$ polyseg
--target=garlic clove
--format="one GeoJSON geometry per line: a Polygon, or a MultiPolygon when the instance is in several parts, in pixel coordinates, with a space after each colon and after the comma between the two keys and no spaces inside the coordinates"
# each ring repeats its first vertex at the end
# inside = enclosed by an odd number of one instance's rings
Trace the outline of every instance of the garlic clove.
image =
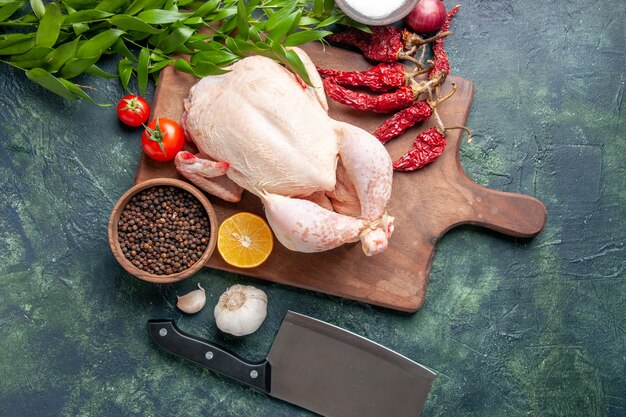
{"type": "Polygon", "coordinates": [[[199,311],[203,308],[206,302],[206,297],[205,290],[198,284],[199,290],[194,290],[185,295],[177,297],[177,307],[182,311],[189,314],[197,313],[199,311]]]}
{"type": "Polygon", "coordinates": [[[214,310],[214,314],[217,327],[222,331],[237,336],[241,336],[250,334],[256,331],[261,325],[265,319],[267,314],[267,296],[263,291],[252,286],[234,285],[226,290],[220,297],[218,302],[214,310]]]}

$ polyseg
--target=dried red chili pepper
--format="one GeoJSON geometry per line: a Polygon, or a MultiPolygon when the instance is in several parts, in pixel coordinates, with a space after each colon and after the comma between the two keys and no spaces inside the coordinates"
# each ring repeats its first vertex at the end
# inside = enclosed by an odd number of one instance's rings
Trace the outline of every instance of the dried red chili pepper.
{"type": "Polygon", "coordinates": [[[355,28],[351,28],[347,31],[341,33],[328,35],[325,39],[334,42],[350,45],[360,49],[366,59],[377,62],[381,62],[392,63],[404,59],[412,61],[421,67],[421,63],[413,58],[405,52],[404,41],[402,30],[395,26],[378,26],[371,28],[372,34],[361,31],[355,28]]]}
{"type": "Polygon", "coordinates": [[[437,157],[441,155],[445,149],[446,143],[445,136],[438,128],[434,127],[424,131],[418,135],[409,151],[397,160],[393,162],[393,169],[402,172],[408,172],[416,170],[434,161],[437,157]]]}
{"type": "MultiPolygon", "coordinates": [[[[386,121],[373,133],[383,144],[400,135],[409,128],[419,122],[430,118],[437,106],[445,101],[453,95],[456,91],[456,84],[452,83],[452,89],[447,94],[432,101],[423,100],[415,103],[411,106],[401,110],[386,121]]],[[[420,91],[421,86],[413,87],[414,94],[420,91]]]]}
{"type": "Polygon", "coordinates": [[[432,113],[432,106],[425,101],[419,101],[408,107],[401,110],[395,114],[381,125],[373,134],[383,144],[400,135],[407,129],[419,122],[428,119],[432,113]]]}
{"type": "Polygon", "coordinates": [[[362,31],[354,28],[350,28],[349,30],[343,32],[330,34],[325,39],[331,42],[339,43],[348,45],[353,46],[357,48],[362,51],[368,48],[371,41],[371,34],[362,31]]]}
{"type": "Polygon", "coordinates": [[[406,84],[408,78],[412,75],[405,72],[405,67],[399,63],[381,63],[365,71],[340,71],[328,69],[317,68],[319,74],[324,78],[332,78],[337,84],[345,86],[366,87],[377,92],[385,92],[396,89],[406,84]]]}
{"type": "MultiPolygon", "coordinates": [[[[441,84],[450,72],[450,68],[448,58],[444,46],[445,37],[436,40],[433,44],[432,49],[433,51],[434,65],[428,75],[430,80],[438,80],[441,84]]],[[[453,16],[457,13],[460,8],[459,4],[448,11],[445,22],[438,33],[440,33],[448,31],[450,26],[450,22],[453,16]]]]}
{"type": "Polygon", "coordinates": [[[378,26],[372,28],[372,38],[367,51],[364,51],[364,56],[368,59],[378,62],[395,62],[402,58],[402,53],[404,49],[404,45],[402,39],[402,30],[395,26],[378,26]]]}
{"type": "Polygon", "coordinates": [[[323,83],[327,96],[336,101],[359,110],[367,110],[382,113],[390,113],[409,106],[413,103],[415,97],[412,86],[407,85],[399,88],[394,92],[374,96],[369,94],[348,89],[339,85],[331,78],[325,78],[323,83]]]}

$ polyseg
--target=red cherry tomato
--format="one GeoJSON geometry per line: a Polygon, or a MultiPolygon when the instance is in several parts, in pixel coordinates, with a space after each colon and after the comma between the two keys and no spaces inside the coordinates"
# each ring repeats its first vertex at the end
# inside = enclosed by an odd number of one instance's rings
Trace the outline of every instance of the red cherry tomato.
{"type": "Polygon", "coordinates": [[[136,95],[127,95],[120,100],[117,106],[117,113],[118,117],[124,124],[135,127],[139,126],[148,121],[150,113],[150,109],[149,105],[145,99],[136,95]]]}
{"type": "Polygon", "coordinates": [[[170,119],[162,117],[152,120],[147,126],[142,135],[142,146],[145,153],[151,158],[158,161],[167,161],[173,159],[178,152],[182,150],[185,142],[183,129],[178,123],[170,119]]]}

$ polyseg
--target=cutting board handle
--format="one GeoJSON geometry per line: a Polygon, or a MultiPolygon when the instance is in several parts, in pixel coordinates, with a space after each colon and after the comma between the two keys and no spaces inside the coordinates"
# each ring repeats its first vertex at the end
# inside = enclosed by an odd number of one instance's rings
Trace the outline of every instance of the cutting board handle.
{"type": "Polygon", "coordinates": [[[546,209],[542,202],[535,198],[527,195],[497,191],[480,186],[468,179],[466,185],[472,189],[473,200],[470,205],[474,209],[466,223],[481,226],[508,235],[525,238],[536,236],[543,228],[546,222],[547,214],[546,209]]]}

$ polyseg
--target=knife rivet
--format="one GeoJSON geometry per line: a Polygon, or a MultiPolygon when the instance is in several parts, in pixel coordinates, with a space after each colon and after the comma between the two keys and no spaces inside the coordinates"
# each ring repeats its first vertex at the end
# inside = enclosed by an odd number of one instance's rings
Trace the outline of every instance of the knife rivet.
{"type": "Polygon", "coordinates": [[[211,360],[214,356],[213,352],[212,351],[208,351],[205,353],[205,357],[207,360],[211,360]]]}
{"type": "Polygon", "coordinates": [[[167,329],[163,328],[162,327],[159,331],[159,335],[163,337],[167,335],[167,329]]]}
{"type": "Polygon", "coordinates": [[[258,376],[258,372],[256,370],[252,370],[250,373],[250,377],[253,379],[256,379],[258,376]]]}

